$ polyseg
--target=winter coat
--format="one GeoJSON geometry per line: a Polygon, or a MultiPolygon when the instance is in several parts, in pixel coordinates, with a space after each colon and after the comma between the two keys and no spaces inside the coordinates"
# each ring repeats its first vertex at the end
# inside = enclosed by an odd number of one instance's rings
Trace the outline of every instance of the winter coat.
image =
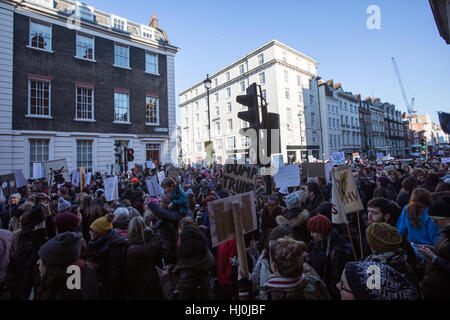
{"type": "Polygon", "coordinates": [[[307,243],[311,240],[311,236],[309,231],[307,228],[307,221],[310,217],[310,213],[306,210],[302,210],[298,208],[290,209],[285,211],[283,215],[277,217],[276,219],[277,225],[288,224],[292,227],[294,239],[307,243]]]}
{"type": "Polygon", "coordinates": [[[171,210],[178,210],[179,212],[183,217],[187,215],[189,211],[189,208],[186,193],[181,189],[180,185],[177,185],[176,190],[173,192],[172,197],[172,206],[171,210]]]}
{"type": "Polygon", "coordinates": [[[276,221],[276,217],[283,214],[282,208],[280,207],[278,207],[271,215],[269,212],[266,206],[264,208],[261,215],[262,225],[263,228],[275,228],[277,225],[276,221]]]}
{"type": "Polygon", "coordinates": [[[397,196],[395,202],[402,208],[408,205],[411,197],[411,193],[403,192],[405,191],[400,191],[397,196]]]}
{"type": "Polygon", "coordinates": [[[126,257],[127,239],[120,235],[117,231],[112,230],[107,233],[94,240],[92,240],[88,243],[87,254],[87,258],[95,264],[96,273],[98,274],[102,283],[106,296],[111,299],[123,299],[125,295],[124,291],[125,287],[124,285],[126,257]]]}
{"type": "Polygon", "coordinates": [[[324,283],[310,267],[305,268],[305,263],[303,273],[300,277],[290,278],[284,277],[277,275],[271,275],[269,279],[264,285],[264,289],[267,293],[268,300],[330,300],[330,296],[324,283]]]}
{"type": "Polygon", "coordinates": [[[218,282],[220,286],[224,293],[228,293],[231,297],[232,287],[232,265],[229,258],[237,257],[238,255],[236,241],[237,240],[233,239],[223,243],[218,246],[217,251],[217,272],[218,282]]]}
{"type": "Polygon", "coordinates": [[[407,235],[410,242],[420,244],[434,245],[439,237],[438,233],[440,229],[440,227],[434,224],[428,214],[428,207],[419,217],[419,227],[417,228],[411,224],[411,221],[407,214],[407,207],[405,206],[399,219],[397,223],[396,227],[401,234],[405,236],[407,235]]]}
{"type": "Polygon", "coordinates": [[[215,271],[215,260],[211,252],[208,250],[206,255],[203,258],[199,259],[195,257],[180,260],[169,274],[160,279],[160,284],[162,288],[165,299],[170,300],[207,300],[212,299],[210,281],[215,271]]]}
{"type": "Polygon", "coordinates": [[[400,248],[395,251],[387,252],[380,254],[374,253],[366,258],[365,261],[377,262],[379,263],[388,265],[405,276],[412,284],[416,286],[419,293],[420,291],[419,280],[416,274],[408,263],[407,260],[407,255],[405,251],[400,248]]]}
{"type": "Polygon", "coordinates": [[[323,279],[327,286],[327,288],[331,295],[335,299],[339,299],[340,295],[336,285],[339,282],[346,263],[354,259],[351,245],[337,230],[332,229],[325,240],[320,242],[312,241],[308,244],[309,250],[309,260],[310,264],[317,273],[321,279],[323,279]]]}
{"type": "Polygon", "coordinates": [[[0,227],[7,230],[9,229],[9,222],[12,217],[16,217],[19,218],[19,206],[22,204],[17,204],[15,205],[10,205],[6,206],[5,211],[1,213],[0,218],[0,227]]]}
{"type": "Polygon", "coordinates": [[[316,210],[319,205],[324,201],[326,201],[322,193],[320,193],[316,195],[312,201],[308,201],[306,208],[311,214],[313,217],[316,213],[316,210]]]}
{"type": "MultiPolygon", "coordinates": [[[[423,295],[425,300],[450,300],[450,243],[448,242],[437,248],[437,253],[436,251],[437,258],[432,261],[430,261],[426,267],[423,279],[423,295]]],[[[441,236],[450,239],[450,226],[441,230],[441,236]]]]}
{"type": "Polygon", "coordinates": [[[138,235],[129,240],[126,261],[126,268],[125,273],[127,288],[127,298],[132,299],[162,300],[163,298],[158,276],[154,266],[162,267],[162,261],[163,253],[162,244],[160,240],[154,237],[151,230],[147,229],[144,232],[144,240],[141,235],[138,235]]]}

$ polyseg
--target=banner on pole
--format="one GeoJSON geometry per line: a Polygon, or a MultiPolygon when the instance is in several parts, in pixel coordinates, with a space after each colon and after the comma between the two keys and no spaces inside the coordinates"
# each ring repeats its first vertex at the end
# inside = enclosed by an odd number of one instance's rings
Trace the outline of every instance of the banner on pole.
{"type": "Polygon", "coordinates": [[[257,230],[257,220],[254,195],[252,191],[247,193],[245,193],[214,201],[208,203],[208,209],[211,232],[212,247],[215,247],[224,242],[233,239],[235,236],[233,220],[233,214],[232,205],[234,201],[238,201],[240,206],[239,210],[239,214],[241,217],[243,232],[245,234],[257,230]]]}
{"type": "MultiPolygon", "coordinates": [[[[283,166],[279,168],[277,173],[273,177],[277,188],[282,188],[295,187],[299,186],[301,181],[300,178],[300,169],[298,164],[293,164],[289,165],[283,166]]],[[[303,173],[304,175],[304,170],[303,173]]]]}
{"type": "Polygon", "coordinates": [[[228,191],[232,193],[237,194],[253,191],[256,185],[256,181],[258,174],[258,168],[256,165],[252,165],[233,163],[227,163],[224,168],[223,175],[223,188],[228,191]]]}

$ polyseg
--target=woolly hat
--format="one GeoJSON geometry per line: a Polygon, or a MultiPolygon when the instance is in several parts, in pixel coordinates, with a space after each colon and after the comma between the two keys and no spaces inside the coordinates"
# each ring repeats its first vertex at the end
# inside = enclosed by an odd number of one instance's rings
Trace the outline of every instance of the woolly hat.
{"type": "Polygon", "coordinates": [[[377,181],[382,185],[380,186],[384,186],[388,184],[389,183],[389,179],[388,178],[384,176],[381,176],[377,178],[377,181]]]}
{"type": "Polygon", "coordinates": [[[69,202],[62,197],[61,196],[58,200],[58,209],[59,213],[61,213],[69,209],[71,206],[70,202],[69,202]]]}
{"type": "Polygon", "coordinates": [[[419,299],[419,294],[415,288],[414,285],[409,282],[404,275],[387,265],[374,262],[365,262],[360,261],[356,262],[348,262],[345,266],[345,275],[350,288],[356,300],[415,300],[419,299]],[[372,275],[374,280],[379,279],[380,281],[378,289],[376,281],[372,282],[368,277],[372,275]],[[373,283],[373,288],[369,288],[368,284],[373,283]]]}
{"type": "Polygon", "coordinates": [[[307,227],[309,231],[317,233],[326,234],[331,231],[332,227],[332,224],[330,220],[326,216],[319,214],[317,214],[317,215],[309,219],[307,223],[307,227]]]}
{"type": "Polygon", "coordinates": [[[21,197],[20,193],[15,193],[10,195],[10,199],[13,198],[17,198],[20,202],[21,199],[21,197]]]}
{"type": "Polygon", "coordinates": [[[399,248],[402,241],[402,237],[398,230],[394,227],[388,224],[381,222],[375,222],[370,225],[366,230],[366,234],[368,243],[371,248],[377,253],[383,253],[388,252],[395,251],[399,248]]]}
{"type": "Polygon", "coordinates": [[[127,208],[123,207],[121,207],[117,208],[114,212],[114,215],[116,219],[123,215],[123,216],[127,216],[127,217],[129,216],[129,212],[127,208]]]}
{"type": "Polygon", "coordinates": [[[112,222],[114,219],[114,214],[110,213],[105,216],[97,219],[90,225],[90,229],[96,233],[100,235],[103,235],[107,233],[113,229],[113,225],[112,222]]]}
{"type": "Polygon", "coordinates": [[[82,233],[66,232],[63,233],[59,234],[42,245],[38,253],[39,256],[44,263],[44,264],[57,265],[69,265],[73,263],[77,259],[78,259],[81,253],[81,241],[82,233]]]}
{"type": "Polygon", "coordinates": [[[28,225],[33,226],[34,226],[40,223],[46,219],[46,217],[42,207],[39,205],[35,205],[32,209],[24,213],[21,218],[21,226],[23,227],[28,225]]]}
{"type": "Polygon", "coordinates": [[[282,224],[272,229],[272,231],[271,231],[268,239],[269,241],[274,240],[275,240],[285,237],[283,236],[288,236],[292,237],[293,233],[293,231],[292,227],[288,224],[282,224]]]}
{"type": "Polygon", "coordinates": [[[66,211],[55,216],[54,221],[58,229],[59,234],[60,233],[67,232],[76,232],[77,229],[80,223],[80,219],[77,216],[70,212],[66,211]]]}
{"type": "Polygon", "coordinates": [[[287,195],[285,200],[287,208],[288,209],[301,208],[301,201],[297,194],[295,193],[291,193],[287,195]]]}
{"type": "Polygon", "coordinates": [[[317,213],[324,215],[328,217],[331,217],[331,212],[332,206],[331,208],[331,203],[327,201],[324,201],[320,203],[316,210],[317,213]]]}
{"type": "Polygon", "coordinates": [[[134,177],[129,180],[132,182],[138,183],[138,181],[139,183],[138,178],[134,177]]]}

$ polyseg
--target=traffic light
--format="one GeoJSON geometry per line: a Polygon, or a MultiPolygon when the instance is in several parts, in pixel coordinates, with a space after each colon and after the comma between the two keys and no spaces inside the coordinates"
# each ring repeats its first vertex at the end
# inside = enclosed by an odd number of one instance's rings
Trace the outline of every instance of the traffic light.
{"type": "Polygon", "coordinates": [[[131,149],[127,149],[127,161],[129,162],[134,160],[134,150],[130,148],[131,149]]]}
{"type": "Polygon", "coordinates": [[[114,146],[115,146],[114,150],[115,152],[116,162],[120,164],[122,159],[122,156],[120,148],[121,148],[121,144],[119,143],[115,143],[114,146]]]}

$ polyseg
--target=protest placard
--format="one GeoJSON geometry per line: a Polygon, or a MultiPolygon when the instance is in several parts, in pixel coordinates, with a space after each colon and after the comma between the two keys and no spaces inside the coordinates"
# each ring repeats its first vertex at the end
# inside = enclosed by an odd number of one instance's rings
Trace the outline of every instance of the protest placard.
{"type": "Polygon", "coordinates": [[[118,190],[117,177],[115,176],[113,177],[112,177],[104,179],[104,185],[105,195],[106,201],[118,200],[119,199],[118,194],[118,190]]]}
{"type": "Polygon", "coordinates": [[[249,192],[210,202],[208,202],[208,210],[211,233],[212,246],[215,247],[224,242],[233,239],[235,234],[234,230],[232,208],[233,202],[239,202],[239,213],[241,217],[243,233],[247,233],[252,231],[257,230],[257,220],[254,196],[253,192],[249,192]]]}
{"type": "Polygon", "coordinates": [[[284,166],[284,161],[283,154],[273,154],[272,157],[272,164],[274,168],[278,168],[282,166],[284,166]]]}
{"type": "Polygon", "coordinates": [[[179,173],[179,169],[174,167],[169,167],[168,170],[168,177],[170,177],[174,179],[176,180],[174,181],[178,181],[179,173]]]}
{"type": "Polygon", "coordinates": [[[165,178],[165,172],[163,171],[161,171],[157,173],[158,182],[160,185],[165,178]]]}
{"type": "Polygon", "coordinates": [[[295,187],[300,185],[300,172],[299,165],[297,164],[291,164],[293,165],[288,165],[280,167],[278,170],[277,174],[273,176],[277,188],[282,188],[295,187]]]}
{"type": "Polygon", "coordinates": [[[80,186],[79,185],[80,174],[78,170],[74,170],[72,173],[72,185],[76,186],[80,186]]]}
{"type": "Polygon", "coordinates": [[[0,185],[2,189],[3,193],[5,197],[11,196],[10,195],[18,192],[15,179],[15,175],[12,173],[4,175],[0,175],[0,185]]]}
{"type": "Polygon", "coordinates": [[[331,157],[332,165],[342,165],[346,164],[345,160],[345,156],[344,152],[334,152],[331,157]]]}
{"type": "Polygon", "coordinates": [[[376,158],[379,159],[383,158],[384,156],[384,154],[382,153],[376,153],[376,158]]]}
{"type": "Polygon", "coordinates": [[[26,186],[27,184],[27,182],[23,173],[21,170],[14,170],[13,173],[15,176],[16,186],[17,188],[21,188],[22,186],[26,186]]]}
{"type": "Polygon", "coordinates": [[[69,182],[71,181],[66,160],[67,159],[60,159],[56,160],[52,160],[44,162],[44,174],[48,179],[50,185],[55,184],[53,183],[61,184],[65,182],[69,182]]]}
{"type": "Polygon", "coordinates": [[[86,185],[90,185],[92,176],[92,173],[90,172],[88,172],[86,176],[86,185]]]}
{"type": "Polygon", "coordinates": [[[336,201],[340,201],[344,214],[350,214],[348,213],[358,212],[364,209],[358,190],[354,181],[352,171],[349,166],[334,168],[332,171],[333,184],[335,185],[337,194],[336,193],[337,198],[336,201]]]}
{"type": "Polygon", "coordinates": [[[33,165],[33,174],[32,179],[41,179],[43,177],[42,170],[42,164],[37,162],[34,162],[33,165]]]}
{"type": "Polygon", "coordinates": [[[157,176],[153,176],[145,180],[147,187],[149,195],[153,197],[159,197],[164,191],[164,190],[160,185],[158,182],[158,178],[157,176]]]}
{"type": "Polygon", "coordinates": [[[325,164],[325,175],[326,181],[327,183],[331,183],[331,174],[332,166],[331,162],[329,162],[325,164]]]}
{"type": "Polygon", "coordinates": [[[87,184],[86,169],[85,167],[81,167],[80,169],[79,167],[79,182],[80,190],[82,190],[87,184]]]}
{"type": "Polygon", "coordinates": [[[316,177],[321,176],[325,177],[326,174],[325,169],[325,163],[302,163],[302,171],[303,177],[309,178],[312,177],[316,177]]]}
{"type": "Polygon", "coordinates": [[[223,188],[228,191],[234,194],[238,194],[253,191],[255,187],[258,174],[258,167],[255,165],[242,164],[234,163],[227,163],[224,168],[223,177],[223,188]]]}
{"type": "Polygon", "coordinates": [[[442,158],[441,161],[441,163],[450,163],[450,158],[442,158]]]}

